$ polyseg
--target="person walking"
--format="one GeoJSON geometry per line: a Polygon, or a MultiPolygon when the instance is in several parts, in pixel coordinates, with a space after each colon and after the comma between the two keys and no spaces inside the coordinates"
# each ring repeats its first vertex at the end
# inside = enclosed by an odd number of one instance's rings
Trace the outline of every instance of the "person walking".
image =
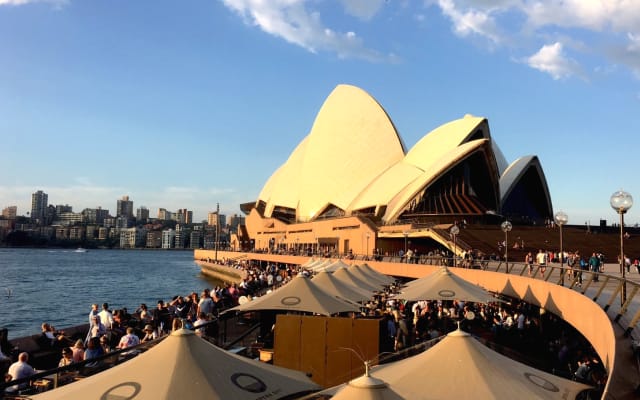
{"type": "Polygon", "coordinates": [[[598,283],[599,279],[598,273],[600,272],[601,262],[600,264],[600,259],[596,254],[594,251],[589,259],[589,263],[588,261],[590,271],[593,272],[593,281],[598,283]]]}

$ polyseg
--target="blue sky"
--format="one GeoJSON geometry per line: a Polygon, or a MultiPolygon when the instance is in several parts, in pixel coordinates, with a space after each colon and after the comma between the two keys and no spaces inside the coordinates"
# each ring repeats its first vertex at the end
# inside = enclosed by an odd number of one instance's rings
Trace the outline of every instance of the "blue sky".
{"type": "MultiPolygon", "coordinates": [[[[509,162],[528,154],[538,155],[544,168],[555,211],[564,210],[573,224],[596,223],[601,218],[616,222],[618,217],[609,205],[609,195],[622,188],[640,200],[640,2],[616,0],[434,0],[424,1],[374,0],[231,0],[157,1],[0,0],[0,208],[16,204],[20,215],[30,210],[30,194],[40,189],[48,193],[50,204],[72,204],[75,211],[100,206],[115,212],[116,200],[128,194],[136,207],[144,205],[155,215],[158,208],[192,210],[199,221],[219,202],[222,213],[239,213],[238,204],[255,200],[266,181],[310,130],[323,101],[342,82],[363,88],[385,108],[409,149],[430,130],[468,113],[488,118],[492,135],[509,162]]],[[[626,214],[628,223],[640,222],[639,203],[626,214]]]]}

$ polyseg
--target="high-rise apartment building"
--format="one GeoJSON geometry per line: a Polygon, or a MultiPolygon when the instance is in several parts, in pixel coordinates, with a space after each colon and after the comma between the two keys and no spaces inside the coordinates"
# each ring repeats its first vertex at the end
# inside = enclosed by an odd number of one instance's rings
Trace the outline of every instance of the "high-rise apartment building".
{"type": "Polygon", "coordinates": [[[163,208],[159,208],[157,218],[162,221],[168,221],[172,219],[172,213],[163,208]]]}
{"type": "Polygon", "coordinates": [[[186,224],[192,224],[193,212],[186,209],[179,209],[176,214],[176,218],[175,219],[177,223],[186,224]]]}
{"type": "Polygon", "coordinates": [[[133,201],[129,200],[129,196],[125,195],[121,199],[117,201],[116,217],[121,217],[133,218],[134,214],[133,213],[133,201]]]}
{"type": "Polygon", "coordinates": [[[15,220],[17,216],[17,206],[8,206],[3,209],[2,213],[2,217],[9,220],[15,220]]]}
{"type": "Polygon", "coordinates": [[[229,222],[228,220],[229,227],[235,230],[237,229],[239,225],[244,225],[245,223],[245,217],[237,214],[233,214],[235,215],[229,217],[229,222]]]}
{"type": "Polygon", "coordinates": [[[144,206],[140,206],[136,211],[136,220],[139,222],[145,222],[149,220],[149,209],[144,206]]]}
{"type": "Polygon", "coordinates": [[[40,190],[32,194],[31,209],[31,218],[32,222],[39,225],[43,225],[47,223],[48,196],[47,194],[40,190]]]}
{"type": "Polygon", "coordinates": [[[226,216],[217,212],[209,212],[208,215],[207,222],[208,220],[208,225],[213,226],[219,225],[220,228],[224,228],[226,225],[226,216]]]}
{"type": "Polygon", "coordinates": [[[87,208],[82,211],[82,213],[87,223],[94,224],[103,225],[104,221],[109,215],[109,210],[103,209],[100,207],[93,209],[87,208]]]}
{"type": "Polygon", "coordinates": [[[57,205],[55,206],[56,214],[57,215],[64,213],[72,212],[72,206],[68,205],[57,205]]]}

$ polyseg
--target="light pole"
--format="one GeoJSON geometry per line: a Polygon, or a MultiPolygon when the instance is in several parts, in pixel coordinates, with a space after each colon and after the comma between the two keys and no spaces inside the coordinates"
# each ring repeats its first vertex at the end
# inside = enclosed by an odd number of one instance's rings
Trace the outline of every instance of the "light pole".
{"type": "Polygon", "coordinates": [[[554,216],[555,223],[559,226],[560,242],[560,250],[561,272],[561,285],[564,285],[564,262],[563,239],[563,227],[568,221],[568,215],[562,211],[558,211],[554,216]]]}
{"type": "MultiPolygon", "coordinates": [[[[404,239],[404,257],[406,257],[407,252],[408,248],[407,247],[407,240],[409,233],[408,231],[403,231],[404,239]]],[[[402,263],[402,260],[401,261],[402,263]]]]}
{"type": "Polygon", "coordinates": [[[624,241],[624,214],[633,206],[633,198],[629,193],[619,190],[610,196],[610,205],[620,216],[620,267],[622,275],[623,283],[621,297],[621,306],[626,302],[626,281],[625,272],[624,241]]]}
{"type": "Polygon", "coordinates": [[[501,229],[505,234],[505,255],[506,271],[507,275],[509,273],[508,258],[508,234],[512,229],[512,223],[509,221],[505,221],[501,223],[501,229]]]}
{"type": "Polygon", "coordinates": [[[453,238],[454,247],[453,256],[453,267],[457,266],[456,258],[457,250],[456,238],[460,231],[458,226],[457,225],[453,225],[450,229],[450,234],[453,238]]]}
{"type": "Polygon", "coordinates": [[[369,256],[368,252],[369,246],[369,242],[370,234],[368,231],[366,234],[366,252],[365,257],[367,260],[369,256]]]}

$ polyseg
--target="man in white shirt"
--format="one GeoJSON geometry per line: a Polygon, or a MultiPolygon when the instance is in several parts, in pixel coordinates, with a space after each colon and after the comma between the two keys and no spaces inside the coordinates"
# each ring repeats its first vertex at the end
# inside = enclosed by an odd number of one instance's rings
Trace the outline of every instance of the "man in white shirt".
{"type": "Polygon", "coordinates": [[[122,337],[118,345],[118,348],[122,349],[132,347],[137,345],[140,344],[140,340],[138,336],[134,334],[134,330],[132,327],[128,327],[127,330],[127,334],[122,337]]]}
{"type": "MultiPolygon", "coordinates": [[[[18,361],[12,364],[9,368],[8,373],[11,377],[11,380],[16,380],[26,378],[36,373],[35,369],[30,365],[28,363],[29,355],[25,352],[21,352],[18,357],[18,361]]],[[[29,382],[25,382],[18,385],[15,385],[7,389],[15,392],[21,389],[23,389],[29,386],[29,382]]]]}
{"type": "Polygon", "coordinates": [[[108,308],[108,303],[104,303],[102,306],[102,309],[98,314],[102,323],[105,327],[107,331],[111,331],[114,321],[113,316],[109,309],[108,308]]]}

